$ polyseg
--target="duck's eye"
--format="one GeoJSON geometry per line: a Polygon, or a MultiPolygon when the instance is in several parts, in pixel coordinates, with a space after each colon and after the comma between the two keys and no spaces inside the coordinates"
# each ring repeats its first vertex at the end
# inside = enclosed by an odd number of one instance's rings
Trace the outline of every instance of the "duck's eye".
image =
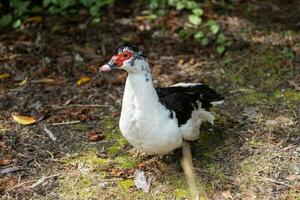
{"type": "Polygon", "coordinates": [[[127,58],[129,55],[127,53],[122,55],[124,56],[122,57],[127,58]]]}

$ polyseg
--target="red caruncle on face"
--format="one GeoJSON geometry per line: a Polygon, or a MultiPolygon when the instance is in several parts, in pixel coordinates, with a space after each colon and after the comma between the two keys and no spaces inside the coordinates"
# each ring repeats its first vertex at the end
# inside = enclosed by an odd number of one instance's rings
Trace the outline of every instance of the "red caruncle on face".
{"type": "Polygon", "coordinates": [[[133,52],[128,50],[125,50],[125,51],[119,54],[112,57],[112,61],[119,67],[121,67],[123,65],[124,61],[131,59],[133,55],[133,52]]]}

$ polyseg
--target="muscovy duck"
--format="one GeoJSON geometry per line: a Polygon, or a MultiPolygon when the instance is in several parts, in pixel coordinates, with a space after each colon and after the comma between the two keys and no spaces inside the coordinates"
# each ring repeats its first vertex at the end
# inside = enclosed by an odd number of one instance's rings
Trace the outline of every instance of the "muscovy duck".
{"type": "Polygon", "coordinates": [[[145,55],[135,46],[126,43],[122,43],[115,49],[114,54],[110,61],[99,69],[102,73],[114,69],[122,69],[128,72],[122,104],[119,126],[122,133],[129,143],[137,149],[149,154],[166,154],[177,148],[182,146],[184,140],[189,141],[196,140],[199,136],[199,129],[202,122],[207,121],[213,124],[214,118],[213,114],[209,110],[210,106],[223,103],[223,97],[210,88],[206,85],[201,83],[180,83],[164,88],[154,88],[150,71],[149,64],[145,55]]]}

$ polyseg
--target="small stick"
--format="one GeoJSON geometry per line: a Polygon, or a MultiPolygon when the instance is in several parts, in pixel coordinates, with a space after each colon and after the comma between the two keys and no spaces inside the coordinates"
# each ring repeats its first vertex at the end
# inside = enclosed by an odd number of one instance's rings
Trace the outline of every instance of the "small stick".
{"type": "Polygon", "coordinates": [[[64,122],[54,123],[50,124],[54,126],[59,125],[63,125],[74,124],[82,122],[78,120],[74,121],[70,121],[64,122]]]}
{"type": "Polygon", "coordinates": [[[184,140],[183,142],[182,149],[183,155],[182,162],[182,166],[187,179],[188,184],[191,194],[193,200],[199,200],[199,195],[197,190],[195,176],[193,170],[192,157],[191,153],[190,142],[184,140]]]}
{"type": "Polygon", "coordinates": [[[48,177],[44,176],[43,176],[34,183],[31,185],[27,187],[29,188],[33,188],[37,187],[37,186],[42,184],[43,183],[47,180],[51,178],[53,178],[61,175],[59,174],[54,174],[56,175],[46,176],[48,177]]]}
{"type": "MultiPolygon", "coordinates": [[[[291,188],[293,188],[293,186],[285,183],[274,180],[270,178],[264,178],[267,180],[271,182],[285,186],[291,188]]],[[[263,178],[263,177],[262,176],[262,178],[263,178]]]]}

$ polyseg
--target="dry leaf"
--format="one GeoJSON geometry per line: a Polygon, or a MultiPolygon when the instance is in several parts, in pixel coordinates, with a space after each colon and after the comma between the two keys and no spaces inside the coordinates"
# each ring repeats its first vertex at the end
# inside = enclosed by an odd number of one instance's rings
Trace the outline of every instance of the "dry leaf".
{"type": "Polygon", "coordinates": [[[32,23],[38,23],[42,22],[43,18],[40,16],[32,16],[34,17],[30,17],[25,20],[24,20],[23,24],[32,23]]]}
{"type": "Polygon", "coordinates": [[[91,77],[87,76],[83,76],[76,82],[77,86],[79,86],[88,82],[91,81],[91,77]]]}
{"type": "Polygon", "coordinates": [[[15,177],[10,176],[6,176],[0,179],[0,191],[6,190],[12,188],[14,186],[18,183],[18,179],[15,177]]]}
{"type": "Polygon", "coordinates": [[[34,80],[31,82],[38,83],[53,83],[57,82],[57,80],[49,78],[43,78],[38,80],[34,80]]]}
{"type": "Polygon", "coordinates": [[[4,158],[0,160],[0,166],[4,166],[9,165],[13,162],[12,161],[11,157],[7,157],[9,158],[4,158]]]}
{"type": "Polygon", "coordinates": [[[105,138],[103,137],[105,137],[103,133],[96,131],[92,131],[88,133],[87,132],[87,137],[89,141],[93,141],[93,142],[95,141],[99,141],[103,139],[105,138]]]}
{"type": "Polygon", "coordinates": [[[10,74],[6,73],[2,73],[4,74],[0,74],[0,79],[3,79],[11,77],[10,76],[10,74]]]}
{"type": "Polygon", "coordinates": [[[35,123],[36,121],[33,117],[29,116],[23,116],[16,113],[12,113],[12,117],[14,121],[20,124],[25,125],[30,125],[35,123]]]}
{"type": "Polygon", "coordinates": [[[28,79],[27,75],[26,78],[19,83],[17,84],[20,86],[22,86],[26,84],[28,80],[28,79]]]}
{"type": "Polygon", "coordinates": [[[110,171],[110,176],[121,178],[123,178],[127,177],[127,174],[125,170],[116,169],[112,169],[111,173],[110,171]]]}

